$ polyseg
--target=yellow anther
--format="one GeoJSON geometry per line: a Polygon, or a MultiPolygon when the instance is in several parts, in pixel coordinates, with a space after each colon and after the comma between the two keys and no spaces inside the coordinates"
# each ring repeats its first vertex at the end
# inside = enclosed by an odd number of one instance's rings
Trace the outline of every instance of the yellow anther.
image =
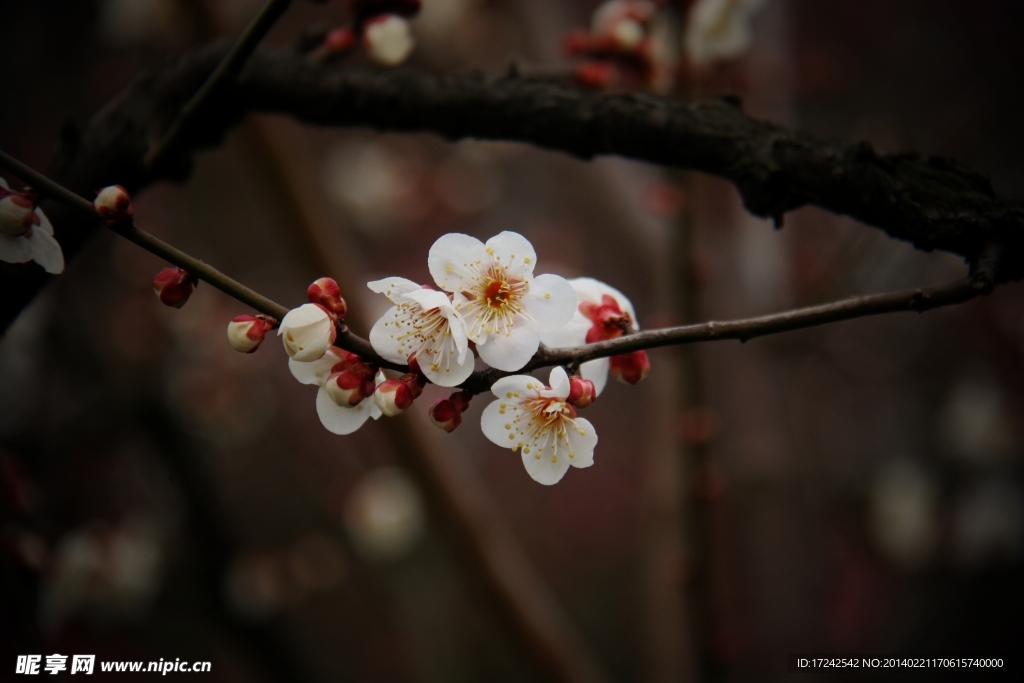
{"type": "Polygon", "coordinates": [[[551,294],[546,292],[544,298],[548,300],[552,299],[551,298],[551,294]]]}
{"type": "Polygon", "coordinates": [[[527,264],[531,263],[531,261],[530,257],[524,257],[523,262],[527,264]]]}

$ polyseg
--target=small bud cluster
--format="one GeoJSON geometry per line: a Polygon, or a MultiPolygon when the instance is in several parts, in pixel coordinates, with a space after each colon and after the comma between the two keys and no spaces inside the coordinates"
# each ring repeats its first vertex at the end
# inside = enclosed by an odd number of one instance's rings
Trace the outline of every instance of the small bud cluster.
{"type": "Polygon", "coordinates": [[[331,31],[315,54],[315,59],[322,60],[346,54],[361,42],[368,58],[380,66],[393,67],[405,62],[416,45],[409,20],[421,10],[421,0],[352,0],[353,19],[351,24],[331,31]]]}
{"type": "Polygon", "coordinates": [[[462,415],[469,406],[473,394],[463,391],[453,393],[450,397],[437,400],[429,409],[429,417],[435,425],[449,433],[458,427],[462,421],[462,415]]]}

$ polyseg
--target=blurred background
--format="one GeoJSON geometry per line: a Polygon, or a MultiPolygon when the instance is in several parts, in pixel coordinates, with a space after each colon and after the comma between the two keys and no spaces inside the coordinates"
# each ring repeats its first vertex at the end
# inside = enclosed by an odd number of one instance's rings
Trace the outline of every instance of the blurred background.
{"type": "MultiPolygon", "coordinates": [[[[5,668],[20,654],[95,653],[99,660],[209,659],[217,681],[529,681],[545,674],[474,553],[473,506],[456,513],[423,462],[440,462],[466,478],[452,486],[484,499],[478,513],[520,551],[591,657],[613,681],[785,680],[787,652],[974,654],[1010,658],[1020,642],[1024,559],[1024,289],[1012,284],[965,306],[872,318],[750,341],[653,351],[651,377],[636,387],[613,383],[586,414],[601,435],[595,465],[546,488],[528,478],[517,455],[486,442],[476,425],[487,397],[475,400],[461,428],[447,436],[416,415],[444,393],[432,386],[408,413],[339,438],[321,428],[314,409],[315,388],[296,384],[276,340],[252,355],[237,354],[226,342],[225,326],[246,308],[203,284],[182,311],[162,307],[151,291],[160,260],[108,234],[99,234],[0,340],[0,650],[5,668]]],[[[810,208],[788,214],[783,229],[745,213],[731,184],[614,158],[587,162],[521,145],[311,128],[278,117],[250,117],[216,150],[202,153],[187,184],[154,186],[135,199],[138,224],[287,306],[302,304],[307,283],[324,274],[338,278],[362,334],[387,306],[362,284],[391,274],[427,282],[426,251],[445,232],[464,232],[482,238],[513,229],[534,242],[543,272],[600,278],[630,296],[643,327],[756,315],[860,293],[940,284],[960,278],[965,266],[949,254],[924,254],[848,219],[810,208]]],[[[709,69],[693,89],[701,97],[738,93],[750,114],[850,142],[867,138],[880,150],[948,155],[991,177],[997,192],[1024,200],[1024,5],[1014,0],[861,0],[769,0],[753,20],[753,44],[743,57],[709,69]]],[[[0,105],[0,147],[41,170],[50,164],[65,120],[82,123],[140,74],[215,36],[237,34],[262,3],[258,0],[0,1],[0,64],[6,90],[0,105]]],[[[511,59],[551,71],[570,68],[559,47],[565,32],[588,24],[595,0],[424,0],[412,63],[421,69],[505,68],[511,59]]],[[[296,1],[268,39],[279,46],[311,23],[342,24],[349,14],[341,1],[320,5],[296,1]]]]}

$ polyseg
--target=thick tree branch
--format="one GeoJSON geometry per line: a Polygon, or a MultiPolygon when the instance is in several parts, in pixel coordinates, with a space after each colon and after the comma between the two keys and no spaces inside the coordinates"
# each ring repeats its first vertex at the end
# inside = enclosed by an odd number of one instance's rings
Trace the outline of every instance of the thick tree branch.
{"type": "MultiPolygon", "coordinates": [[[[749,209],[758,215],[780,217],[784,212],[809,203],[856,218],[925,250],[940,249],[974,260],[990,245],[998,246],[1000,256],[992,271],[996,284],[1024,277],[1024,209],[995,195],[987,180],[947,159],[914,155],[878,155],[865,143],[850,146],[747,117],[733,100],[686,104],[644,95],[608,95],[553,83],[524,80],[512,74],[497,79],[477,73],[432,74],[406,70],[385,71],[310,64],[301,54],[259,48],[233,89],[233,97],[198,112],[187,136],[155,170],[142,163],[152,139],[170,127],[183,103],[189,100],[230,49],[224,43],[199,48],[136,82],[96,116],[80,135],[68,129],[51,177],[83,196],[114,182],[134,192],[163,177],[184,178],[189,170],[189,153],[214,144],[248,111],[281,112],[311,123],[405,131],[431,131],[449,138],[478,138],[521,141],[587,158],[606,153],[711,173],[735,182],[749,209]]],[[[0,266],[0,327],[5,328],[49,279],[40,269],[28,266],[0,266]]],[[[66,256],[73,257],[95,227],[94,222],[75,219],[47,206],[66,256]]]]}

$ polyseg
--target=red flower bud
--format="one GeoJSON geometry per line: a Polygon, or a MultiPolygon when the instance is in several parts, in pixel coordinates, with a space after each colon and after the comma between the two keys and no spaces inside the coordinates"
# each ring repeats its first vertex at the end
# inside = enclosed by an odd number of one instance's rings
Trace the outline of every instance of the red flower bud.
{"type": "Polygon", "coordinates": [[[100,216],[105,226],[112,226],[129,222],[133,217],[133,207],[130,196],[124,188],[118,185],[113,185],[99,191],[94,201],[94,208],[100,216]]]}
{"type": "Polygon", "coordinates": [[[573,73],[573,77],[576,82],[587,87],[598,89],[611,87],[618,82],[618,70],[613,64],[603,61],[584,61],[577,65],[573,73]]]}
{"type": "Polygon", "coordinates": [[[356,363],[339,372],[333,372],[329,377],[324,386],[329,396],[338,406],[347,407],[355,406],[374,393],[374,369],[366,363],[356,363]]]}
{"type": "Polygon", "coordinates": [[[198,279],[183,269],[174,267],[168,267],[160,271],[155,277],[153,283],[155,293],[163,304],[176,308],[181,308],[186,303],[198,284],[198,279]]]}
{"type": "Polygon", "coordinates": [[[264,340],[266,332],[274,328],[277,322],[263,315],[252,316],[248,315],[241,315],[236,317],[229,323],[227,333],[230,345],[236,350],[245,353],[253,353],[264,340]]]}
{"type": "Polygon", "coordinates": [[[610,357],[610,374],[619,381],[635,385],[645,378],[650,370],[650,364],[646,351],[641,350],[610,357]]]}
{"type": "Polygon", "coordinates": [[[324,277],[317,280],[307,288],[307,297],[310,303],[319,305],[339,319],[343,319],[347,313],[347,302],[342,298],[339,286],[335,280],[328,277],[324,277]]]}
{"type": "Polygon", "coordinates": [[[431,406],[428,412],[430,418],[435,425],[450,433],[461,424],[463,412],[468,408],[472,395],[465,392],[456,392],[446,399],[439,399],[431,406]]]}
{"type": "Polygon", "coordinates": [[[570,392],[567,401],[572,405],[581,408],[585,408],[592,404],[596,398],[596,392],[595,387],[592,381],[574,376],[570,378],[570,392]]]}

